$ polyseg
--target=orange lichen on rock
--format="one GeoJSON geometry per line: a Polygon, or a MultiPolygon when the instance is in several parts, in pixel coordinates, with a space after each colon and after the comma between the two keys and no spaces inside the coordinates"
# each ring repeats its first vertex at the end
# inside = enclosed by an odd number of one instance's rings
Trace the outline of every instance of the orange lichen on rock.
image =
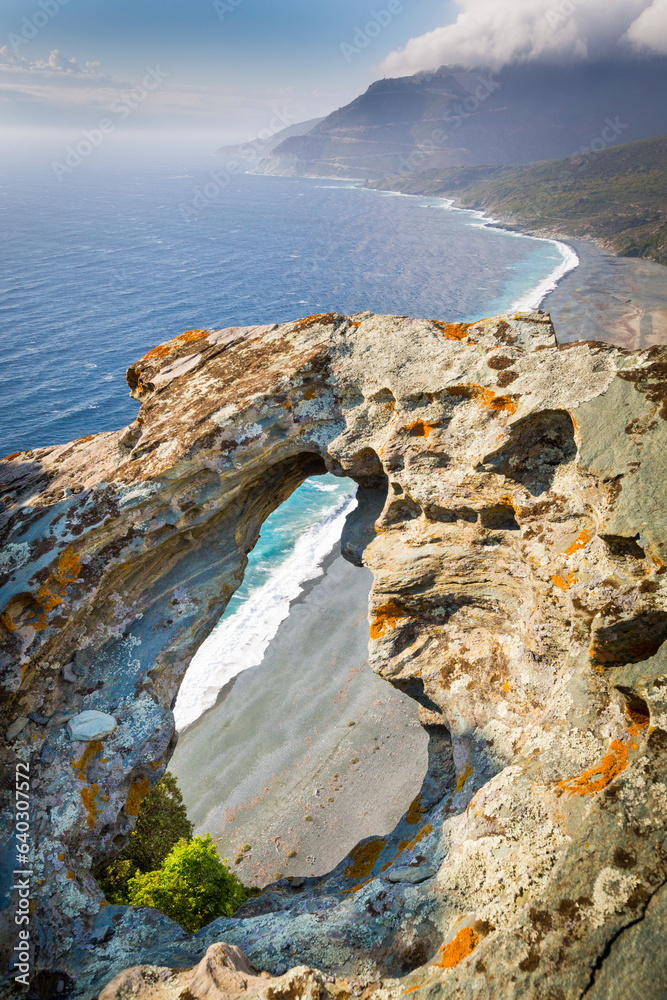
{"type": "Polygon", "coordinates": [[[432,832],[432,825],[426,824],[411,841],[406,840],[399,842],[398,850],[394,857],[383,865],[379,871],[385,872],[398,858],[405,850],[411,850],[425,837],[432,832]]]}
{"type": "Polygon", "coordinates": [[[411,803],[405,817],[405,821],[407,825],[416,825],[421,819],[423,815],[423,810],[421,804],[421,793],[411,803]]]}
{"type": "Polygon", "coordinates": [[[44,630],[47,626],[49,613],[62,603],[68,585],[78,580],[80,569],[80,557],[69,547],[59,556],[57,569],[45,582],[40,588],[37,595],[37,600],[40,610],[36,621],[32,623],[36,631],[44,630]]]}
{"type": "Polygon", "coordinates": [[[474,951],[481,939],[472,927],[468,927],[460,930],[451,942],[440,949],[441,960],[433,964],[435,968],[450,969],[454,968],[458,965],[474,951]]]}
{"type": "Polygon", "coordinates": [[[294,331],[301,331],[319,323],[329,325],[331,325],[335,322],[336,314],[332,313],[327,313],[323,314],[316,314],[304,318],[298,321],[294,325],[294,331]]]}
{"type": "Polygon", "coordinates": [[[94,828],[96,816],[100,810],[97,806],[96,799],[98,792],[97,784],[92,784],[90,788],[86,787],[80,790],[81,797],[87,812],[87,825],[90,829],[94,828]]]}
{"type": "Polygon", "coordinates": [[[417,437],[421,437],[425,438],[429,436],[430,432],[438,427],[438,424],[431,424],[427,423],[422,420],[417,420],[403,428],[409,432],[410,436],[417,437]]]}
{"type": "Polygon", "coordinates": [[[208,331],[204,330],[192,330],[186,332],[171,340],[156,347],[143,356],[141,360],[157,359],[165,357],[173,351],[178,350],[182,345],[208,336],[208,331]]]}
{"type": "Polygon", "coordinates": [[[605,788],[619,775],[627,768],[628,749],[626,743],[620,740],[612,740],[609,750],[601,762],[577,777],[562,780],[557,787],[561,790],[574,795],[592,795],[605,788]]]}
{"type": "Polygon", "coordinates": [[[376,639],[382,636],[387,629],[394,629],[399,621],[406,619],[408,617],[400,606],[395,601],[391,601],[386,604],[379,606],[375,611],[373,620],[370,626],[370,635],[372,639],[376,639]]]}
{"type": "Polygon", "coordinates": [[[465,770],[459,775],[456,786],[456,791],[462,791],[467,781],[473,772],[471,766],[468,764],[466,764],[465,770]]]}
{"type": "Polygon", "coordinates": [[[552,576],[553,584],[564,592],[569,589],[573,582],[576,582],[574,571],[571,571],[565,580],[561,575],[552,576]]]}
{"type": "Polygon", "coordinates": [[[356,845],[349,855],[350,862],[344,871],[345,877],[350,879],[365,878],[371,873],[379,857],[387,843],[386,838],[375,838],[365,843],[356,845]]]}
{"type": "Polygon", "coordinates": [[[13,453],[8,455],[1,459],[0,460],[1,461],[10,461],[14,459],[20,455],[22,453],[18,452],[17,453],[13,453]]]}
{"type": "Polygon", "coordinates": [[[99,740],[92,740],[86,747],[79,761],[72,760],[72,767],[77,777],[80,781],[85,782],[85,770],[87,765],[92,757],[103,750],[103,743],[99,740]]]}
{"type": "Polygon", "coordinates": [[[141,803],[150,790],[151,786],[147,778],[143,777],[138,780],[131,783],[126,800],[126,811],[128,815],[134,816],[138,815],[141,803]]]}
{"type": "Polygon", "coordinates": [[[454,323],[446,323],[438,321],[434,321],[434,326],[444,335],[444,339],[451,341],[460,341],[465,339],[470,328],[470,324],[454,323]]]}
{"type": "Polygon", "coordinates": [[[477,402],[494,412],[500,412],[505,411],[513,414],[518,410],[518,405],[514,400],[507,396],[498,396],[491,390],[475,384],[461,384],[447,389],[448,394],[477,402]]]}
{"type": "Polygon", "coordinates": [[[578,537],[565,551],[565,555],[570,555],[582,549],[590,542],[591,538],[590,531],[585,530],[580,533],[578,537]]]}

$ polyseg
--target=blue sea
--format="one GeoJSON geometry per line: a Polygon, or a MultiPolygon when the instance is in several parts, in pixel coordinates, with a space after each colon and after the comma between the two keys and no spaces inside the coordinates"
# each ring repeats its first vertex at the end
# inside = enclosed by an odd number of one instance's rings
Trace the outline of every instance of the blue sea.
{"type": "MultiPolygon", "coordinates": [[[[127,367],[152,347],[189,329],[276,322],[330,310],[348,314],[365,310],[464,322],[515,308],[534,308],[577,259],[565,246],[489,228],[478,213],[454,210],[447,201],[372,192],[349,182],[227,173],[222,162],[205,148],[108,142],[58,181],[51,162],[63,159],[63,142],[50,137],[48,143],[8,142],[0,152],[0,217],[3,263],[0,279],[0,455],[66,441],[87,434],[118,428],[134,420],[138,409],[124,381],[127,367]]],[[[308,481],[266,522],[243,584],[218,627],[194,661],[176,707],[180,727],[203,711],[230,677],[259,659],[305,579],[316,577],[325,555],[334,547],[352,500],[350,482],[324,477],[308,481]],[[255,612],[260,606],[271,609],[263,617],[255,612]]]]}

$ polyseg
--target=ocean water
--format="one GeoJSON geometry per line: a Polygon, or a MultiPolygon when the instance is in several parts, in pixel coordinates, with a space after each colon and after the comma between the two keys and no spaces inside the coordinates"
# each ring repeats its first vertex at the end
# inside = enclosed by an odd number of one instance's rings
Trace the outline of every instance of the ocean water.
{"type": "MultiPolygon", "coordinates": [[[[562,244],[519,236],[488,227],[478,213],[456,211],[443,199],[416,198],[364,190],[349,182],[219,173],[224,164],[205,150],[108,143],[58,181],[51,162],[63,158],[63,143],[52,139],[46,144],[7,143],[0,152],[0,218],[3,264],[0,274],[0,455],[66,441],[84,435],[118,428],[133,420],[138,409],[125,384],[126,367],[152,347],[189,329],[283,321],[324,311],[398,313],[450,321],[472,320],[514,308],[535,308],[563,274],[576,265],[576,255],[562,244]]],[[[176,714],[181,728],[211,705],[227,679],[258,660],[304,581],[313,577],[338,538],[346,512],[352,507],[351,484],[327,477],[309,481],[266,522],[243,584],[220,625],[194,660],[179,697],[176,714]]]]}

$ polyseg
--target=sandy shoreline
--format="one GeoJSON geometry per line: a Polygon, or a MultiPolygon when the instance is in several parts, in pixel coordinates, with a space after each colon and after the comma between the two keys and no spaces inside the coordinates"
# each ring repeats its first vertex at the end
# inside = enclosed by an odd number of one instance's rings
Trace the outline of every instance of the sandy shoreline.
{"type": "Polygon", "coordinates": [[[419,790],[427,764],[427,735],[418,722],[417,704],[372,673],[366,662],[368,638],[367,601],[372,575],[342,560],[338,545],[322,576],[295,600],[260,664],[237,676],[221,693],[218,703],[182,734],[171,763],[197,834],[211,832],[220,850],[231,862],[245,843],[253,847],[235,869],[246,884],[264,884],[281,875],[321,875],[335,866],[362,837],[390,832],[419,790]]]}
{"type": "Polygon", "coordinates": [[[547,294],[539,307],[551,313],[559,343],[577,340],[603,340],[629,350],[643,349],[654,345],[667,343],[667,267],[649,261],[614,256],[591,242],[567,239],[566,243],[575,250],[580,260],[579,266],[564,276],[553,291],[547,294]]]}

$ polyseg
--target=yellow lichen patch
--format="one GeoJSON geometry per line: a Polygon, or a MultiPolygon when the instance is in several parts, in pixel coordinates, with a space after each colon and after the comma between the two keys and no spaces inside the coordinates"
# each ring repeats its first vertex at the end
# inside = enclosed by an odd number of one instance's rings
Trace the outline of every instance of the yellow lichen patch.
{"type": "Polygon", "coordinates": [[[440,949],[441,960],[435,963],[433,967],[445,969],[453,969],[472,953],[478,945],[480,938],[473,928],[468,927],[460,930],[451,942],[440,949]]]}
{"type": "Polygon", "coordinates": [[[166,343],[159,345],[143,356],[141,360],[158,359],[166,356],[173,351],[178,350],[182,345],[208,336],[208,331],[202,330],[191,330],[184,333],[166,343]]]}
{"type": "Polygon", "coordinates": [[[380,870],[381,872],[385,872],[397,859],[404,851],[411,850],[425,837],[432,832],[432,826],[427,823],[417,834],[413,840],[409,841],[406,840],[399,842],[398,850],[394,857],[383,865],[380,870]]]}
{"type": "Polygon", "coordinates": [[[375,611],[373,620],[370,626],[370,635],[372,639],[376,639],[382,636],[387,629],[394,629],[399,621],[404,620],[408,617],[400,606],[395,601],[391,601],[386,604],[379,606],[375,611]]]}
{"type": "Polygon", "coordinates": [[[62,603],[68,585],[78,580],[80,568],[80,558],[70,547],[64,550],[59,558],[57,570],[43,583],[37,594],[37,602],[39,609],[36,621],[31,623],[37,632],[47,628],[48,614],[62,603]]]}
{"type": "Polygon", "coordinates": [[[576,582],[574,571],[571,571],[565,580],[561,575],[552,576],[553,584],[564,592],[569,589],[573,582],[576,582]]]}
{"type": "Polygon", "coordinates": [[[416,825],[421,819],[423,815],[423,810],[421,806],[421,793],[412,802],[405,817],[405,821],[407,825],[416,825]]]}
{"type": "Polygon", "coordinates": [[[294,325],[294,331],[300,331],[315,325],[320,324],[333,325],[336,317],[334,313],[328,313],[324,314],[316,314],[304,318],[298,321],[294,325]]]}
{"type": "Polygon", "coordinates": [[[99,740],[92,740],[86,747],[79,761],[72,760],[72,767],[78,779],[83,782],[86,782],[85,771],[87,765],[92,757],[103,750],[103,743],[99,740]]]}
{"type": "Polygon", "coordinates": [[[434,321],[434,325],[443,335],[445,340],[454,341],[460,341],[465,339],[470,328],[470,324],[454,323],[446,323],[438,321],[434,321]]]}
{"type": "Polygon", "coordinates": [[[307,400],[311,400],[315,398],[317,394],[316,388],[311,388],[304,392],[303,398],[307,400]]]}
{"type": "Polygon", "coordinates": [[[574,795],[592,795],[606,787],[627,768],[628,749],[626,744],[620,740],[612,740],[608,753],[603,757],[602,761],[579,776],[561,781],[557,787],[562,790],[574,795]]]}
{"type": "Polygon", "coordinates": [[[506,680],[502,686],[502,689],[504,693],[508,693],[509,691],[509,680],[506,680]]]}
{"type": "Polygon", "coordinates": [[[512,414],[516,412],[518,408],[517,404],[514,400],[507,396],[498,396],[491,390],[475,384],[461,384],[447,389],[448,394],[477,402],[494,412],[506,411],[512,414]]]}
{"type": "Polygon", "coordinates": [[[456,791],[462,791],[467,781],[473,772],[471,766],[467,764],[464,771],[458,778],[456,786],[456,791]]]}
{"type": "Polygon", "coordinates": [[[87,812],[87,825],[90,829],[94,828],[96,816],[100,810],[97,808],[96,799],[98,791],[97,784],[91,784],[90,788],[85,787],[80,790],[81,797],[87,812]]]}
{"type": "Polygon", "coordinates": [[[570,555],[582,549],[590,542],[591,538],[590,531],[585,530],[580,533],[578,537],[565,551],[565,555],[570,555]]]}
{"type": "Polygon", "coordinates": [[[417,420],[407,426],[406,424],[404,428],[412,437],[421,437],[425,438],[429,436],[430,432],[438,427],[438,424],[431,424],[427,423],[422,420],[417,420]]]}
{"type": "Polygon", "coordinates": [[[6,630],[12,633],[16,631],[16,627],[13,622],[8,609],[5,609],[0,617],[0,623],[4,626],[6,630]]]}
{"type": "Polygon", "coordinates": [[[628,705],[626,707],[626,712],[631,721],[631,725],[628,730],[634,735],[633,730],[638,731],[643,730],[649,727],[650,717],[645,712],[634,709],[628,705]]]}
{"type": "Polygon", "coordinates": [[[488,404],[487,404],[490,409],[496,412],[506,411],[513,415],[517,411],[518,407],[517,403],[514,400],[507,396],[497,396],[488,404]]]}
{"type": "Polygon", "coordinates": [[[350,862],[344,871],[345,877],[350,879],[365,878],[371,873],[379,857],[387,842],[385,838],[376,838],[364,844],[359,844],[350,852],[349,856],[350,862]]]}
{"type": "Polygon", "coordinates": [[[138,780],[131,783],[126,802],[126,811],[128,815],[137,816],[142,801],[149,792],[151,787],[148,779],[143,777],[138,780]]]}

